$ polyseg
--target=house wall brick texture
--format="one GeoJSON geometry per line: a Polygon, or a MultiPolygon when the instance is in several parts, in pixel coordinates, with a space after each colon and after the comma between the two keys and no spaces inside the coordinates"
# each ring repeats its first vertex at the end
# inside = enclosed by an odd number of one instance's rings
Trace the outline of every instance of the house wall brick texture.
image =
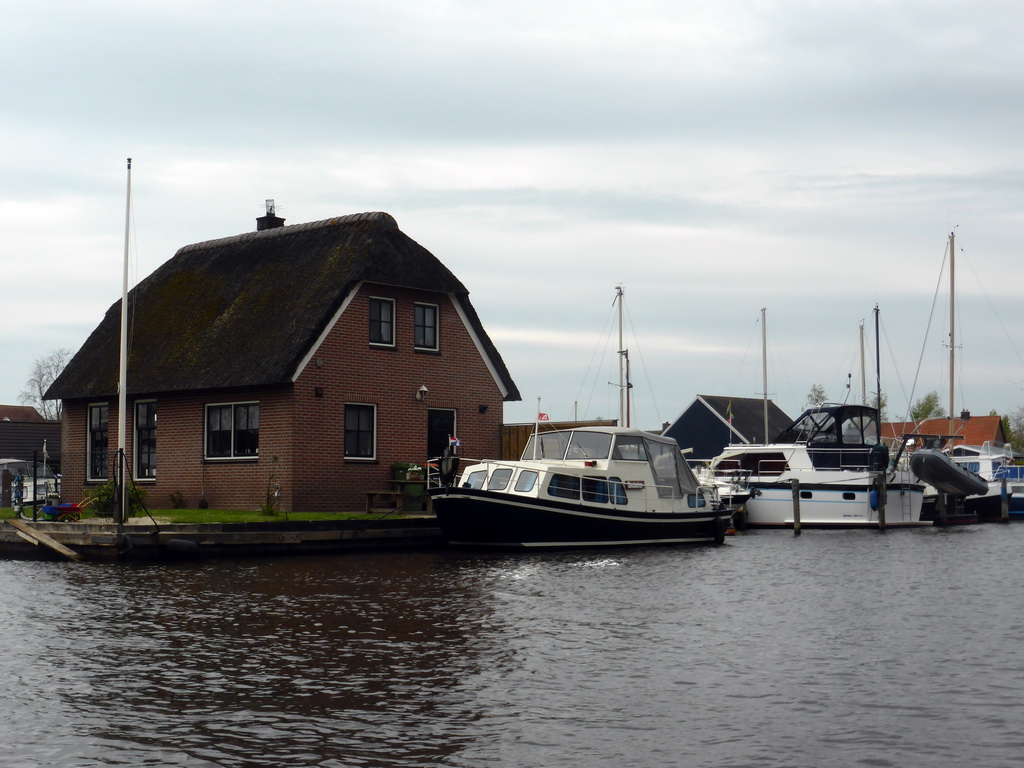
{"type": "MultiPolygon", "coordinates": [[[[358,511],[364,509],[367,490],[388,490],[394,462],[427,462],[427,413],[433,408],[454,410],[461,455],[476,458],[500,457],[503,394],[447,295],[365,283],[290,386],[166,394],[136,399],[157,401],[157,479],[141,481],[152,509],[172,507],[172,495],[180,495],[190,508],[203,501],[213,509],[259,509],[273,492],[277,509],[291,511],[358,511]],[[204,458],[205,407],[212,403],[259,402],[259,458],[226,460],[204,458]],[[376,407],[376,456],[372,460],[346,459],[344,452],[345,403],[371,404],[376,407]],[[369,344],[369,297],[388,297],[395,300],[395,344],[393,348],[369,344]],[[414,305],[418,302],[438,305],[438,352],[414,350],[414,305]],[[415,397],[421,385],[430,391],[423,401],[415,397]]],[[[64,464],[63,500],[78,501],[97,483],[86,482],[85,441],[88,401],[66,401],[63,424],[64,464]]],[[[109,400],[108,450],[113,460],[117,442],[117,400],[109,400]]],[[[129,401],[127,454],[134,458],[134,398],[129,401]]]]}

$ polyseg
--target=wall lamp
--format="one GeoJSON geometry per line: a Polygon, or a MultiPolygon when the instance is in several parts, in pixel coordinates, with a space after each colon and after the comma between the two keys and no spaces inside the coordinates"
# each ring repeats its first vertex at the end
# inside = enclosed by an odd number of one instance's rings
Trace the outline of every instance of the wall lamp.
{"type": "Polygon", "coordinates": [[[416,399],[420,401],[426,400],[429,390],[425,385],[421,385],[416,394],[416,399]]]}

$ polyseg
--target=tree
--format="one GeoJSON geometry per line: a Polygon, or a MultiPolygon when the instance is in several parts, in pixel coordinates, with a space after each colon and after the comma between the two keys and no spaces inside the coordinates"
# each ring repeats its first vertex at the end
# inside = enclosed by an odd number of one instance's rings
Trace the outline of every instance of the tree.
{"type": "Polygon", "coordinates": [[[916,402],[911,408],[911,417],[915,422],[919,422],[929,418],[941,418],[947,415],[939,403],[939,395],[937,391],[932,391],[916,402]]]}
{"type": "Polygon", "coordinates": [[[63,346],[37,359],[33,365],[31,374],[26,383],[26,388],[20,394],[19,400],[22,404],[33,405],[47,420],[60,420],[62,413],[62,404],[60,400],[45,400],[44,396],[49,387],[64,369],[73,354],[71,350],[63,346]]]}
{"type": "Polygon", "coordinates": [[[821,385],[813,384],[807,396],[806,407],[808,408],[812,408],[822,404],[828,400],[828,396],[824,388],[821,385]]]}
{"type": "Polygon", "coordinates": [[[1011,446],[1015,452],[1024,452],[1024,407],[1018,407],[1012,411],[1008,417],[1004,417],[1004,429],[1008,425],[1010,430],[1006,437],[1010,442],[1011,446]]]}

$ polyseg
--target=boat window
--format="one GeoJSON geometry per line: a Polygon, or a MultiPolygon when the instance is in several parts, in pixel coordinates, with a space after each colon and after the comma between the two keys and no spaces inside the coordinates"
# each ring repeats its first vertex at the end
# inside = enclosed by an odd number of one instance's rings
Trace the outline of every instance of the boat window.
{"type": "Polygon", "coordinates": [[[852,492],[843,492],[843,499],[847,501],[852,501],[856,499],[856,494],[852,492]]]}
{"type": "Polygon", "coordinates": [[[673,445],[647,440],[646,449],[650,459],[650,465],[654,476],[659,498],[682,498],[683,494],[680,485],[680,468],[676,458],[679,454],[678,448],[673,445]]]}
{"type": "Polygon", "coordinates": [[[583,500],[597,503],[607,503],[609,500],[609,493],[608,484],[605,478],[597,477],[584,477],[582,480],[582,496],[583,500]]]}
{"type": "Polygon", "coordinates": [[[572,499],[580,499],[580,480],[578,477],[559,474],[553,474],[548,486],[548,494],[556,497],[572,499]]]}
{"type": "Polygon", "coordinates": [[[532,491],[535,486],[538,476],[538,472],[531,470],[522,470],[518,476],[514,488],[515,492],[527,492],[532,491]]]}
{"type": "Polygon", "coordinates": [[[613,454],[613,459],[620,460],[647,461],[647,456],[642,439],[639,437],[621,436],[617,438],[613,454]]]}
{"type": "Polygon", "coordinates": [[[522,460],[545,459],[551,459],[560,460],[564,458],[567,445],[571,432],[550,432],[531,436],[528,441],[521,457],[522,460]]]}
{"type": "Polygon", "coordinates": [[[618,505],[626,505],[628,501],[623,484],[620,478],[616,477],[609,477],[609,491],[612,503],[618,505]]]}
{"type": "Polygon", "coordinates": [[[462,486],[464,488],[478,489],[482,488],[487,475],[486,471],[481,470],[471,473],[467,476],[464,476],[462,486]]]}
{"type": "Polygon", "coordinates": [[[800,498],[803,499],[811,499],[813,495],[811,491],[800,491],[800,498]]]}
{"type": "Polygon", "coordinates": [[[493,471],[487,485],[487,490],[493,490],[500,491],[506,489],[512,476],[513,469],[509,468],[501,468],[493,471]]]}
{"type": "Polygon", "coordinates": [[[687,499],[688,506],[691,508],[702,508],[706,506],[706,500],[703,494],[699,493],[694,494],[688,494],[687,499]]]}
{"type": "Polygon", "coordinates": [[[845,418],[842,423],[842,439],[844,444],[851,445],[873,445],[878,443],[878,434],[877,421],[869,415],[862,413],[845,418]]]}
{"type": "Polygon", "coordinates": [[[611,435],[607,433],[583,432],[573,432],[566,454],[566,459],[608,459],[611,441],[611,435]]]}

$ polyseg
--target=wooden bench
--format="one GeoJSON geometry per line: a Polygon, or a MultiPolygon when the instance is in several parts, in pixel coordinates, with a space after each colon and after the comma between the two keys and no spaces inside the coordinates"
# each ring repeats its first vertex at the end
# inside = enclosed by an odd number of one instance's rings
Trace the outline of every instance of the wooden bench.
{"type": "Polygon", "coordinates": [[[375,491],[366,491],[366,513],[369,514],[376,510],[385,509],[397,509],[402,506],[407,502],[407,494],[401,490],[396,491],[392,490],[377,490],[375,491]],[[382,507],[375,506],[378,499],[389,499],[393,501],[394,506],[382,507]]]}

